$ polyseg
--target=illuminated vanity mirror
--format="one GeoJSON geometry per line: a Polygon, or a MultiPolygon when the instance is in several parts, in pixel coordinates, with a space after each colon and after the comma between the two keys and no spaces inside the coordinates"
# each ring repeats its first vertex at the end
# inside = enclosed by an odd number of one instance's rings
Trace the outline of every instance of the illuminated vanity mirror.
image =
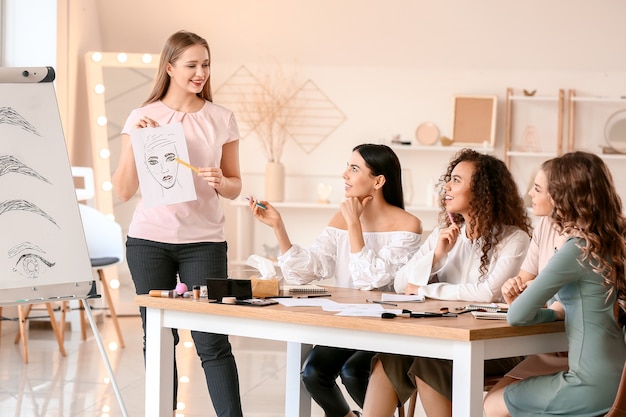
{"type": "Polygon", "coordinates": [[[121,138],[120,133],[124,123],[131,110],[140,106],[147,97],[158,64],[159,54],[145,54],[98,52],[87,52],[86,57],[86,67],[91,139],[92,159],[96,194],[95,198],[97,209],[119,222],[124,228],[128,225],[134,204],[122,204],[113,197],[111,183],[111,172],[116,169],[119,158],[121,138]]]}
{"type": "Polygon", "coordinates": [[[612,114],[607,120],[604,132],[606,141],[611,149],[620,153],[626,153],[626,109],[622,109],[612,114]]]}
{"type": "MultiPolygon", "coordinates": [[[[140,106],[147,97],[158,65],[159,54],[145,54],[90,52],[86,54],[86,73],[89,109],[92,157],[92,164],[94,171],[95,204],[98,210],[119,223],[126,235],[138,195],[125,204],[116,199],[112,191],[111,174],[116,169],[119,159],[121,140],[120,132],[131,110],[140,106]]],[[[127,264],[122,262],[106,272],[111,287],[118,286],[119,290],[111,292],[118,315],[134,315],[139,312],[133,302],[134,289],[127,264]]]]}

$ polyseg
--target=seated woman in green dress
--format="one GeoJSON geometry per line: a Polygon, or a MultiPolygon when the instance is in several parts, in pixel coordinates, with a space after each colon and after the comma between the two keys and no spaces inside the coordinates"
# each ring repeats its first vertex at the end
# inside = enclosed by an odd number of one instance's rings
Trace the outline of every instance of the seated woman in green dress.
{"type": "Polygon", "coordinates": [[[614,401],[626,356],[623,330],[618,318],[626,305],[626,279],[624,275],[626,258],[626,219],[622,213],[622,202],[615,189],[610,171],[599,156],[585,152],[572,152],[547,162],[543,168],[548,180],[548,191],[554,203],[552,220],[567,239],[531,284],[518,291],[503,291],[503,296],[510,305],[508,320],[510,324],[519,326],[564,319],[569,347],[568,369],[548,375],[532,376],[512,383],[504,389],[490,394],[485,401],[485,413],[487,417],[522,416],[599,416],[608,411],[614,401]],[[545,308],[546,302],[556,296],[564,309],[545,308]]]}

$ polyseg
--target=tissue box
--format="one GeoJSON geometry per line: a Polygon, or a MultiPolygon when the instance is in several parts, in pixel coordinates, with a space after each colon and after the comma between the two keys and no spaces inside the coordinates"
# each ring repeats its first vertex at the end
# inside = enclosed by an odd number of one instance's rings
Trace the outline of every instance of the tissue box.
{"type": "Polygon", "coordinates": [[[229,278],[246,279],[251,280],[252,293],[253,297],[261,298],[266,297],[274,297],[280,295],[280,283],[282,277],[267,278],[263,279],[262,274],[257,268],[240,268],[229,271],[229,278]]]}
{"type": "Polygon", "coordinates": [[[250,277],[252,288],[252,293],[253,297],[257,297],[261,298],[266,297],[274,297],[280,295],[280,280],[275,278],[269,279],[262,279],[258,277],[252,276],[250,277]]]}

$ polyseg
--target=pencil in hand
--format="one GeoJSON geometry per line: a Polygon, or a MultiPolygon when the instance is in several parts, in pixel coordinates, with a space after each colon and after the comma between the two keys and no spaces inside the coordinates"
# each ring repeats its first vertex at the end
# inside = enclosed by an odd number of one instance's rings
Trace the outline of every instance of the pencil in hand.
{"type": "Polygon", "coordinates": [[[195,172],[196,174],[199,173],[199,169],[196,167],[176,157],[177,158],[174,158],[176,162],[180,163],[180,164],[185,166],[189,168],[195,172]]]}
{"type": "MultiPolygon", "coordinates": [[[[257,201],[256,203],[255,201],[256,206],[257,206],[262,209],[266,210],[267,208],[266,206],[261,203],[257,201]]],[[[251,201],[251,198],[250,197],[246,197],[247,202],[248,201],[251,201]]]]}

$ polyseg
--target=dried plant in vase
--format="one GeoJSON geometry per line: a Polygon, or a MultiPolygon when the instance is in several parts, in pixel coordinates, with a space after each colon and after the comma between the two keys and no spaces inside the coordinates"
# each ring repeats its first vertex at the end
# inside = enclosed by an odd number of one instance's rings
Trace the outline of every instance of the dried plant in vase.
{"type": "Polygon", "coordinates": [[[282,201],[284,197],[284,166],[280,163],[285,144],[291,137],[288,127],[298,123],[302,123],[302,115],[305,107],[296,96],[302,84],[298,83],[296,75],[284,76],[282,71],[279,67],[274,75],[266,73],[259,76],[253,76],[257,83],[247,86],[246,90],[242,92],[242,98],[237,117],[251,129],[262,143],[267,162],[265,176],[265,199],[272,201],[282,201]]]}

